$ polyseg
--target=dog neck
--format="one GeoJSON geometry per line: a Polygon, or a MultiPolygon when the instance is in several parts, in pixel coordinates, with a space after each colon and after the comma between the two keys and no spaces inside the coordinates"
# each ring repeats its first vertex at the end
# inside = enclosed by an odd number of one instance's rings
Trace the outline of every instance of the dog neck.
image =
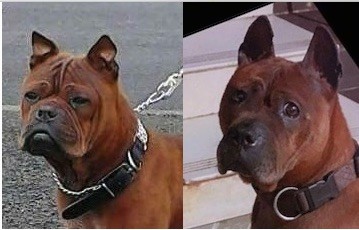
{"type": "Polygon", "coordinates": [[[137,127],[137,119],[135,114],[132,109],[123,97],[119,102],[115,116],[119,117],[110,124],[102,126],[107,128],[110,130],[97,130],[96,142],[90,144],[89,150],[81,158],[64,159],[67,163],[62,162],[61,164],[52,164],[58,173],[61,182],[69,189],[77,191],[94,184],[123,162],[126,156],[127,150],[132,146],[137,127]],[[112,143],[118,143],[115,145],[112,143]],[[61,165],[58,167],[55,165],[61,165]]]}
{"type": "MultiPolygon", "coordinates": [[[[262,201],[271,207],[268,211],[272,219],[270,220],[272,227],[274,223],[285,223],[280,217],[285,213],[295,213],[294,210],[297,210],[297,215],[291,215],[284,214],[283,218],[292,217],[286,220],[292,220],[308,212],[315,210],[322,205],[338,196],[343,189],[355,180],[358,180],[359,172],[359,164],[358,160],[359,152],[357,145],[351,136],[338,102],[336,100],[332,115],[333,121],[330,125],[331,133],[335,133],[335,135],[330,136],[324,151],[320,156],[321,160],[316,163],[316,168],[309,173],[303,176],[299,174],[291,175],[293,179],[285,181],[278,185],[276,190],[272,192],[263,192],[255,188],[257,195],[257,199],[262,201]],[[302,205],[308,203],[310,199],[311,203],[307,207],[302,205]],[[296,209],[300,207],[301,212],[296,209]]],[[[313,165],[308,168],[301,169],[302,173],[314,166],[313,165]]]]}
{"type": "Polygon", "coordinates": [[[330,131],[333,135],[330,136],[326,147],[322,155],[322,162],[321,167],[316,168],[318,171],[313,174],[318,176],[311,176],[310,183],[321,179],[325,175],[332,171],[336,170],[344,165],[352,159],[356,150],[355,142],[353,140],[346,122],[345,118],[343,114],[338,100],[337,100],[334,107],[330,126],[330,131]]]}

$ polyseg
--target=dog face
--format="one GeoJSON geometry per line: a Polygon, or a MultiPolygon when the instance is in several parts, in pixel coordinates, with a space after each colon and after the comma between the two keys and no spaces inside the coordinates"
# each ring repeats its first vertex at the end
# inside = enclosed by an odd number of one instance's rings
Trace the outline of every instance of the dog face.
{"type": "Polygon", "coordinates": [[[236,171],[245,182],[253,183],[255,187],[267,191],[272,191],[283,178],[304,167],[308,167],[320,161],[321,155],[329,137],[330,118],[337,98],[336,91],[341,70],[335,45],[329,33],[322,27],[317,28],[303,61],[299,63],[294,63],[275,56],[272,41],[273,33],[267,17],[262,16],[252,23],[238,52],[238,67],[229,82],[223,95],[219,112],[220,124],[223,134],[223,138],[218,146],[217,155],[219,173],[224,174],[228,170],[236,171]],[[304,162],[304,159],[311,159],[312,163],[304,162]]]}
{"type": "Polygon", "coordinates": [[[116,47],[108,36],[102,36],[90,50],[85,57],[73,57],[65,53],[60,53],[56,45],[51,41],[38,33],[34,32],[32,38],[33,53],[30,62],[30,72],[24,79],[21,90],[21,113],[22,123],[20,139],[20,148],[34,155],[42,155],[53,165],[59,165],[56,170],[65,171],[64,161],[82,157],[99,146],[106,145],[107,141],[115,141],[108,136],[115,128],[120,127],[117,131],[120,136],[122,131],[120,123],[122,116],[120,106],[124,109],[129,109],[125,98],[119,90],[117,82],[118,66],[115,61],[116,47]]]}

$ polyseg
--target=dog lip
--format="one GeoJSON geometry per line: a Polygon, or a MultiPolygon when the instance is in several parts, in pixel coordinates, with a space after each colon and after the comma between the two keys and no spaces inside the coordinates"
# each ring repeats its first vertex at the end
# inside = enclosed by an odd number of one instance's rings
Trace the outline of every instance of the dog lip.
{"type": "Polygon", "coordinates": [[[248,170],[248,169],[244,164],[237,160],[238,161],[233,162],[231,165],[230,170],[231,170],[238,173],[239,174],[245,177],[252,177],[251,174],[250,170],[248,170]]]}
{"type": "Polygon", "coordinates": [[[35,141],[53,142],[54,142],[54,141],[48,133],[44,132],[37,132],[32,135],[32,140],[35,141]]]}
{"type": "Polygon", "coordinates": [[[266,192],[272,192],[276,190],[278,182],[274,182],[270,183],[263,184],[259,183],[255,183],[254,187],[259,191],[266,192]]]}
{"type": "Polygon", "coordinates": [[[252,178],[252,176],[251,174],[245,166],[243,166],[243,164],[238,161],[233,161],[229,164],[227,165],[221,164],[223,163],[218,163],[217,168],[219,173],[222,175],[226,174],[228,170],[238,173],[241,176],[247,178],[252,178]]]}
{"type": "Polygon", "coordinates": [[[222,175],[223,175],[227,173],[227,169],[221,164],[219,163],[217,166],[218,172],[222,175]]]}
{"type": "Polygon", "coordinates": [[[28,146],[29,146],[31,140],[35,135],[40,134],[45,134],[50,136],[49,132],[47,130],[43,129],[35,129],[30,131],[29,131],[23,134],[23,137],[25,141],[21,149],[26,151],[28,146]]]}
{"type": "Polygon", "coordinates": [[[64,152],[60,145],[57,142],[52,136],[50,131],[46,129],[34,129],[24,135],[25,140],[24,144],[21,149],[28,152],[33,155],[45,155],[46,153],[50,153],[51,151],[60,152],[64,152]]]}
{"type": "Polygon", "coordinates": [[[236,171],[240,176],[247,178],[252,178],[252,176],[248,173],[247,173],[236,171]]]}

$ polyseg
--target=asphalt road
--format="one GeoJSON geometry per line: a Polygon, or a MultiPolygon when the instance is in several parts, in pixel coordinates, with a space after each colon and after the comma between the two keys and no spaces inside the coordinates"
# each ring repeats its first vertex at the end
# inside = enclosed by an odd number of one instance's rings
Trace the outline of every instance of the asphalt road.
{"type": "MultiPolygon", "coordinates": [[[[18,112],[8,111],[3,111],[3,130],[2,163],[3,167],[2,184],[2,228],[59,228],[63,227],[58,217],[55,199],[56,184],[52,178],[50,167],[42,157],[35,157],[25,152],[18,150],[18,145],[17,141],[20,130],[19,123],[20,121],[18,112]]],[[[161,116],[157,116],[145,115],[147,116],[140,116],[146,127],[165,133],[174,133],[178,134],[182,133],[182,116],[167,115],[161,116]]]]}
{"type": "MultiPolygon", "coordinates": [[[[23,77],[28,72],[28,61],[31,54],[31,33],[35,30],[52,39],[63,50],[77,54],[86,54],[93,44],[104,34],[108,34],[118,46],[119,52],[117,59],[120,64],[121,79],[127,94],[134,105],[149,96],[159,83],[171,73],[178,70],[182,65],[182,48],[183,26],[182,3],[10,3],[6,2],[2,4],[3,22],[3,105],[17,105],[19,100],[19,87],[23,77]]],[[[182,111],[182,85],[169,100],[158,103],[150,108],[182,111]]]]}
{"type": "MultiPolygon", "coordinates": [[[[167,75],[182,66],[182,3],[3,3],[3,95],[3,105],[18,105],[19,99],[19,87],[23,77],[27,71],[28,62],[31,51],[30,40],[31,32],[35,30],[54,40],[64,50],[78,54],[86,53],[102,34],[108,34],[119,47],[120,53],[117,59],[120,63],[121,78],[126,92],[132,104],[135,105],[147,97],[167,75]]],[[[19,112],[10,110],[3,108],[2,185],[2,228],[58,228],[62,226],[57,215],[54,198],[55,184],[51,177],[50,168],[42,157],[33,157],[26,153],[19,151],[17,141],[20,127],[19,112]]],[[[169,100],[155,104],[150,108],[161,112],[162,116],[145,115],[141,117],[147,127],[163,132],[172,133],[182,133],[182,86],[180,86],[169,100]],[[168,111],[176,111],[175,115],[168,111]]]]}

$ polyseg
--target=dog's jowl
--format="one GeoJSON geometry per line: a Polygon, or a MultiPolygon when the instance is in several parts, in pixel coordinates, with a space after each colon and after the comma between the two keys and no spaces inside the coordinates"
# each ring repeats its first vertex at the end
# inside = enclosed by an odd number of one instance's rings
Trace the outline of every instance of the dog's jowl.
{"type": "Polygon", "coordinates": [[[238,65],[224,92],[219,111],[220,125],[224,135],[217,149],[218,171],[223,174],[230,170],[237,172],[244,182],[251,184],[257,193],[252,215],[252,228],[274,228],[278,227],[301,228],[354,228],[359,226],[359,151],[350,134],[339,104],[337,91],[338,80],[341,76],[341,68],[335,43],[326,29],[322,27],[317,27],[303,61],[296,63],[275,56],[272,40],[274,36],[269,21],[265,16],[261,16],[252,23],[238,51],[238,65]]]}
{"type": "Polygon", "coordinates": [[[32,38],[33,53],[30,59],[30,71],[23,81],[21,93],[21,112],[22,124],[20,142],[21,148],[33,155],[43,156],[56,171],[55,179],[58,185],[57,207],[67,227],[80,228],[182,228],[182,137],[160,134],[147,130],[136,116],[129,104],[119,84],[119,68],[114,59],[117,52],[116,46],[108,36],[102,36],[92,47],[86,55],[78,57],[60,51],[54,42],[34,31],[32,38]]]}

